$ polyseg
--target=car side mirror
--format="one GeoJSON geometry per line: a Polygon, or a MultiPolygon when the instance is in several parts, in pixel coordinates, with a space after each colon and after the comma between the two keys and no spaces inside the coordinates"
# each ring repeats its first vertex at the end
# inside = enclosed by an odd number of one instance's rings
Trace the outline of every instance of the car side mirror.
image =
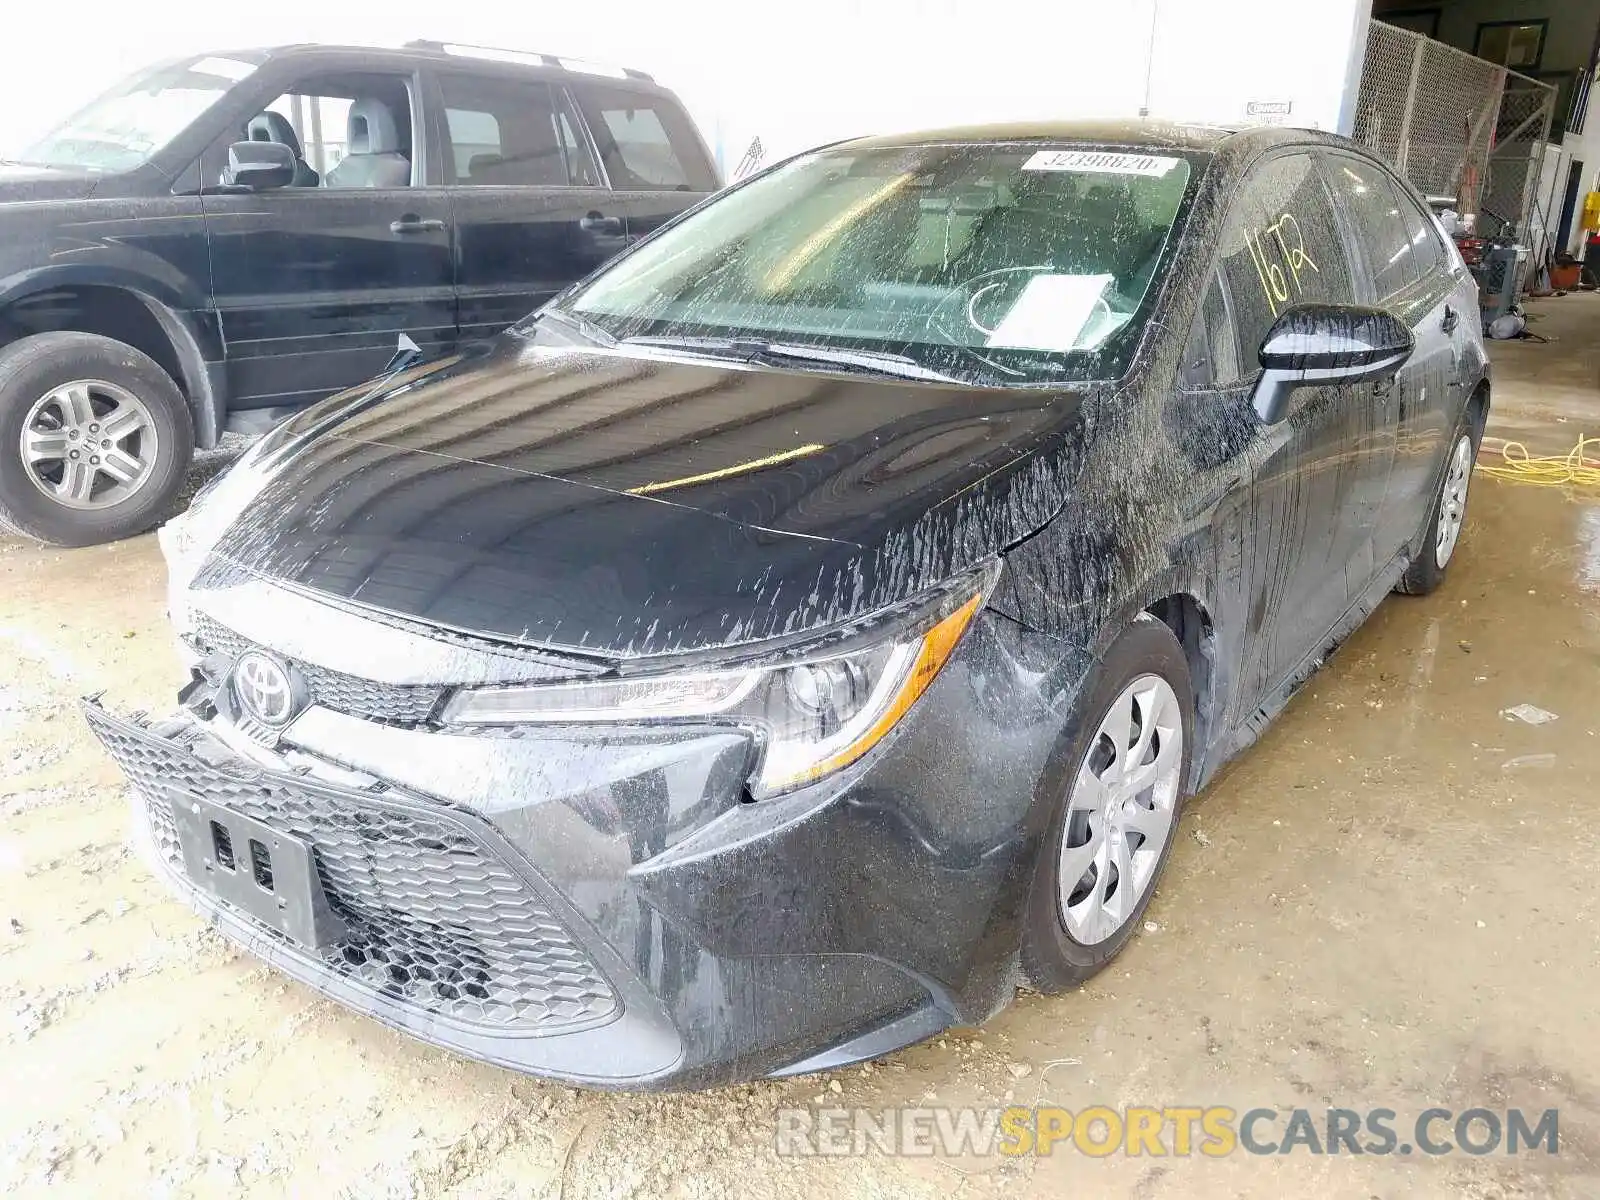
{"type": "Polygon", "coordinates": [[[1272,325],[1258,349],[1262,371],[1252,405],[1263,422],[1275,423],[1285,415],[1292,392],[1299,387],[1350,383],[1387,378],[1396,374],[1413,353],[1414,339],[1408,326],[1386,310],[1354,305],[1303,304],[1284,311],[1272,325]]]}
{"type": "Polygon", "coordinates": [[[233,143],[229,146],[227,166],[222,179],[226,185],[261,190],[283,187],[293,183],[296,166],[295,155],[287,145],[275,142],[253,140],[233,143]]]}

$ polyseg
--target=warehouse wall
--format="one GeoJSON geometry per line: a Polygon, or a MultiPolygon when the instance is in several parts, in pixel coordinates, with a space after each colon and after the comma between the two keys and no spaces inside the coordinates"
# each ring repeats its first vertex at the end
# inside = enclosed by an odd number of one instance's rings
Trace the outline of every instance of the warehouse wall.
{"type": "Polygon", "coordinates": [[[1382,20],[1387,11],[1440,8],[1437,39],[1473,53],[1479,23],[1521,20],[1548,20],[1540,70],[1545,71],[1565,71],[1587,66],[1593,48],[1597,28],[1600,24],[1600,0],[1429,0],[1375,0],[1372,14],[1382,20]]]}

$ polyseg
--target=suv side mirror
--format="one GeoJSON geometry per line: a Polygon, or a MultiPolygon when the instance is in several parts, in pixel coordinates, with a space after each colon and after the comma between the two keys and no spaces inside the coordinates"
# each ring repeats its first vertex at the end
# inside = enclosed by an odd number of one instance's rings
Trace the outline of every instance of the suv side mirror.
{"type": "Polygon", "coordinates": [[[1272,423],[1283,418],[1292,392],[1299,387],[1376,380],[1393,376],[1413,353],[1414,339],[1408,326],[1386,310],[1354,305],[1303,304],[1289,309],[1279,316],[1260,345],[1259,359],[1263,369],[1253,400],[1254,409],[1263,422],[1272,423]]]}
{"type": "Polygon", "coordinates": [[[229,145],[227,167],[222,181],[228,185],[260,190],[282,187],[291,184],[295,175],[296,163],[293,151],[282,143],[253,140],[233,143],[229,145]]]}

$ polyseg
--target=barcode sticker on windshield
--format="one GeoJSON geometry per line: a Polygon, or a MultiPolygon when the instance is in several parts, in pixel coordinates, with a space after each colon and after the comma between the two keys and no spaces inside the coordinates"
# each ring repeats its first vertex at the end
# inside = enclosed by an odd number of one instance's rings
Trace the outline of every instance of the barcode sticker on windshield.
{"type": "Polygon", "coordinates": [[[1035,152],[1021,167],[1026,171],[1055,171],[1163,176],[1181,161],[1175,157],[1081,150],[1047,150],[1035,152]]]}

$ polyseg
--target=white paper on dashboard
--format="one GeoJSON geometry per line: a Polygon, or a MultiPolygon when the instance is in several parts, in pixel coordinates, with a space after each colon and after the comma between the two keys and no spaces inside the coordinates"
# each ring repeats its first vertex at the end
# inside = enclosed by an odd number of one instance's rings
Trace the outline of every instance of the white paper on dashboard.
{"type": "Polygon", "coordinates": [[[1011,348],[1066,352],[1075,346],[1105,288],[1114,280],[1111,274],[1082,275],[1044,274],[1031,277],[1016,301],[987,338],[986,345],[995,348],[1011,348]]]}

